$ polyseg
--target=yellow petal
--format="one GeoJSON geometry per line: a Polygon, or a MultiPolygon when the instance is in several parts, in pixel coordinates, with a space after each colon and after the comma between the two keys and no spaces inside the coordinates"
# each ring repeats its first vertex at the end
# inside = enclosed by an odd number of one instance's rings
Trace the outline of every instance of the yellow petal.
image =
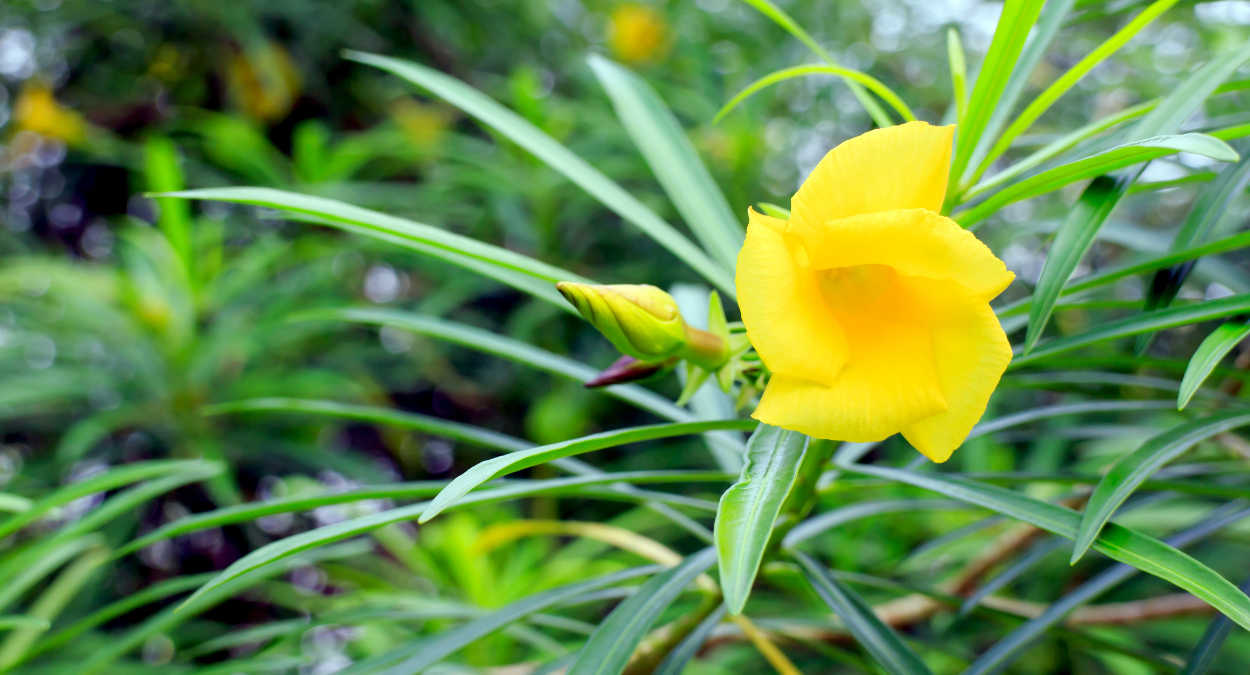
{"type": "Polygon", "coordinates": [[[988,304],[967,296],[959,298],[957,289],[941,288],[942,284],[926,284],[929,294],[945,296],[945,320],[932,328],[934,356],[939,380],[948,405],[947,410],[917,422],[902,430],[903,436],[919,451],[934,462],[943,463],[965,439],[984,413],[989,399],[1012,357],[1011,348],[998,320],[988,304]]]}
{"type": "Polygon", "coordinates": [[[947,409],[935,364],[932,339],[927,328],[838,313],[849,343],[850,357],[831,387],[793,375],[774,374],[753,416],[763,422],[821,438],[862,442],[880,440],[947,409]]]}
{"type": "Polygon", "coordinates": [[[792,225],[800,229],[847,217],[883,211],[919,208],[940,212],[946,190],[954,126],[934,127],[924,122],[910,122],[905,124],[872,131],[842,143],[824,157],[792,199],[792,225]]]}
{"type": "Polygon", "coordinates": [[[818,270],[865,265],[889,265],[902,275],[915,275],[936,279],[951,278],[987,303],[1004,290],[1015,277],[977,237],[949,219],[926,209],[908,209],[853,216],[808,227],[796,227],[792,220],[790,229],[802,240],[811,260],[812,267],[818,270]]]}
{"type": "Polygon", "coordinates": [[[832,384],[844,364],[848,350],[843,330],[825,303],[800,241],[794,236],[784,234],[786,222],[756,213],[752,209],[745,242],[737,262],[738,303],[754,347],[770,370],[776,374],[800,376],[816,382],[832,384]]]}

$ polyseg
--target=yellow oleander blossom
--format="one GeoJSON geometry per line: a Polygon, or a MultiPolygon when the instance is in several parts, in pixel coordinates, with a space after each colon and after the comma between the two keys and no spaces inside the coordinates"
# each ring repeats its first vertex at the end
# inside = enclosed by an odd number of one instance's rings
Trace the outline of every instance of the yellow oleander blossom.
{"type": "Polygon", "coordinates": [[[78,113],[61,105],[56,99],[51,89],[44,85],[25,85],[14,106],[13,119],[16,129],[36,132],[41,135],[59,139],[71,145],[77,144],[85,139],[88,126],[84,118],[78,113]]]}
{"type": "Polygon", "coordinates": [[[1015,277],[975,236],[939,213],[945,195],[954,127],[933,127],[921,121],[872,131],[843,143],[826,155],[792,199],[791,220],[785,221],[751,212],[746,241],[738,259],[736,280],[743,322],[758,354],[773,374],[754,416],[759,421],[826,439],[862,442],[877,441],[899,432],[919,451],[935,462],[946,461],[979,420],[1013,352],[989,304],[1015,277]]]}
{"type": "Polygon", "coordinates": [[[226,75],[227,91],[234,104],[252,118],[260,121],[271,122],[282,119],[289,113],[300,93],[300,78],[295,65],[289,54],[280,44],[265,41],[245,51],[232,53],[227,66],[226,75]]]}
{"type": "Polygon", "coordinates": [[[658,11],[645,5],[635,4],[625,4],[616,8],[611,14],[608,39],[608,45],[614,56],[622,61],[630,63],[639,63],[657,60],[668,51],[668,26],[658,11]]]}

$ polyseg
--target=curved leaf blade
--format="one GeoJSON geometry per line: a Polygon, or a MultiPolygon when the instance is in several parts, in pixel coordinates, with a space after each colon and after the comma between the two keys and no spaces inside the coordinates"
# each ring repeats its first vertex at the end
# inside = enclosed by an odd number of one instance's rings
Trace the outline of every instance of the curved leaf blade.
{"type": "Polygon", "coordinates": [[[830,74],[835,75],[847,81],[864,85],[888,103],[907,121],[916,121],[914,114],[898,95],[878,80],[862,72],[838,66],[815,64],[817,65],[796,66],[773,72],[751,83],[727,102],[712,120],[714,124],[735,108],[743,101],[764,88],[787,80],[810,75],[830,74]]]}
{"type": "Polygon", "coordinates": [[[553,460],[593,451],[637,442],[706,432],[716,430],[747,430],[759,424],[753,420],[710,420],[695,422],[660,424],[616,430],[519,451],[481,462],[457,477],[432,500],[429,507],[421,515],[418,522],[425,523],[482,484],[500,477],[553,460]]]}
{"type": "Polygon", "coordinates": [[[349,50],[344,52],[345,58],[378,68],[413,83],[453,105],[512,140],[597,199],[605,206],[641,230],[730,297],[736,297],[733,275],[714,261],[703,251],[623,188],[528,121],[481,92],[450,76],[412,62],[349,50]]]}
{"type": "Polygon", "coordinates": [[[795,556],[803,568],[807,579],[817,593],[838,616],[846,628],[888,675],[931,675],[929,668],[903,641],[900,635],[892,628],[883,623],[863,599],[845,583],[829,572],[808,554],[799,551],[795,556]]]}
{"type": "Polygon", "coordinates": [[[724,618],[726,614],[726,607],[722,604],[709,615],[667,655],[656,668],[653,675],[681,675],[688,663],[695,657],[716,627],[724,618]]]}
{"type": "Polygon", "coordinates": [[[652,87],[634,72],[602,56],[593,53],[587,58],[591,68],[611,99],[618,117],[672,202],[704,248],[727,270],[735,270],[738,252],[745,240],[745,233],[724,195],[674,115],[652,87]]]}
{"type": "MultiPolygon", "coordinates": [[[[1178,675],[1205,675],[1212,665],[1233,625],[1227,617],[1219,615],[1211,621],[1199,642],[1190,653],[1184,668],[1178,675]]],[[[1239,586],[1243,592],[1250,592],[1250,577],[1239,586]]]]}
{"type": "Polygon", "coordinates": [[[1183,423],[1148,440],[1135,450],[1119,459],[1108,471],[1099,482],[1090,498],[1079,526],[1071,561],[1074,565],[1088,549],[1119,506],[1144,482],[1167,463],[1198,443],[1212,436],[1250,423],[1250,413],[1227,411],[1183,423]]]}
{"type": "Polygon", "coordinates": [[[618,585],[637,578],[654,574],[662,570],[661,566],[650,565],[629,569],[589,580],[572,583],[528,596],[467,623],[420,640],[414,653],[410,644],[374,658],[378,661],[396,661],[395,653],[407,657],[377,673],[381,675],[411,675],[419,672],[468,646],[474,642],[526,617],[589,592],[618,585]]]}
{"type": "Polygon", "coordinates": [[[738,482],[723,493],[719,503],[714,529],[721,581],[727,610],[732,615],[741,614],[750,593],[781,509],[795,482],[810,441],[806,435],[761,423],[747,443],[744,465],[738,482]]]}
{"type": "Polygon", "coordinates": [[[1220,326],[1205,338],[1190,360],[1181,383],[1177,401],[1177,410],[1183,410],[1201,385],[1225,356],[1244,339],[1250,334],[1250,322],[1238,321],[1231,321],[1220,326]]]}
{"type": "Polygon", "coordinates": [[[568,671],[568,675],[620,675],[647,631],[665,609],[701,574],[716,562],[715,548],[709,547],[687,557],[677,566],[648,580],[639,590],[624,601],[603,621],[591,636],[568,671]]]}
{"type": "MultiPolygon", "coordinates": [[[[1220,575],[1198,561],[1158,540],[1114,523],[1108,523],[1093,544],[1093,548],[1120,562],[1126,563],[1187,590],[1207,602],[1243,627],[1250,629],[1250,599],[1220,575]]],[[[1081,517],[1070,509],[1038,500],[1010,490],[959,477],[856,464],[838,463],[838,469],[907,484],[980,506],[1069,539],[1076,539],[1081,517]]]]}

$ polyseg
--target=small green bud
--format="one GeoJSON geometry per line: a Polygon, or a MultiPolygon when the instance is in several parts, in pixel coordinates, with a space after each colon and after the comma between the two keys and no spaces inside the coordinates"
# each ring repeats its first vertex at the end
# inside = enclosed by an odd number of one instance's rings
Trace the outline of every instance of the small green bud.
{"type": "Polygon", "coordinates": [[[658,288],[646,285],[591,285],[561,281],[556,287],[572,305],[622,353],[643,361],[654,361],[664,359],[676,353],[686,342],[684,324],[674,299],[658,288]]]}
{"type": "Polygon", "coordinates": [[[729,354],[728,343],[720,336],[685,325],[675,300],[667,293],[651,285],[593,285],[561,281],[556,287],[572,305],[623,354],[645,362],[661,361],[678,356],[708,370],[714,370],[727,362],[729,354]]]}

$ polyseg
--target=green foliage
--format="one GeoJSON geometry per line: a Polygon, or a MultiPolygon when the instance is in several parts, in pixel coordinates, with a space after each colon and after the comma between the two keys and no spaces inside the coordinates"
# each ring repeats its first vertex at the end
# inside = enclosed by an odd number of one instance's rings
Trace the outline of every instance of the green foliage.
{"type": "Polygon", "coordinates": [[[1244,575],[1246,524],[1246,315],[1250,313],[1245,231],[1250,40],[1216,3],[1007,0],[993,32],[939,3],[529,2],[83,4],[6,6],[0,38],[17,64],[4,73],[0,303],[0,672],[27,673],[649,673],[1128,674],[1144,672],[1241,673],[1250,654],[1250,597],[1226,578],[1244,575]],[[734,273],[748,204],[779,219],[800,178],[836,143],[896,119],[959,124],[944,211],[982,238],[1020,277],[994,305],[1016,354],[986,414],[950,463],[932,466],[900,439],[834,445],[748,418],[770,376],[737,316],[734,273]],[[731,355],[714,373],[682,362],[656,365],[649,379],[587,389],[616,355],[554,288],[557,281],[663,285],[691,325],[706,329],[731,355]]]}

